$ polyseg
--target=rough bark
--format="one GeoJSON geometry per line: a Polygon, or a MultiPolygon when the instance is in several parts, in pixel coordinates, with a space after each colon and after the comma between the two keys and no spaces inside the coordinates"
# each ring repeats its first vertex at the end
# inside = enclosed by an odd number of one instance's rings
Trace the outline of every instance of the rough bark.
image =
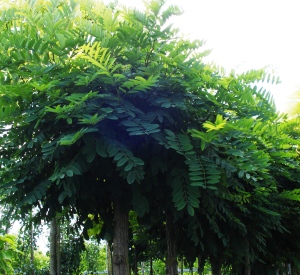
{"type": "Polygon", "coordinates": [[[56,228],[57,230],[56,222],[56,218],[53,218],[50,225],[50,275],[57,275],[57,265],[56,248],[56,228]]]}
{"type": "Polygon", "coordinates": [[[218,257],[210,257],[210,261],[212,270],[212,275],[222,275],[221,270],[222,264],[222,260],[218,257]]]}
{"type": "Polygon", "coordinates": [[[108,241],[107,243],[107,267],[108,275],[113,275],[112,264],[112,254],[111,245],[108,241]]]}
{"type": "Polygon", "coordinates": [[[50,275],[60,275],[60,235],[59,224],[57,220],[57,218],[53,218],[50,225],[50,275]]]}
{"type": "Polygon", "coordinates": [[[198,255],[198,274],[201,275],[202,275],[204,271],[205,261],[203,259],[202,255],[198,255]]]}
{"type": "Polygon", "coordinates": [[[60,241],[60,224],[59,220],[56,220],[56,239],[55,237],[56,245],[56,258],[57,264],[56,262],[57,270],[57,275],[60,275],[61,273],[61,258],[60,241]]]}
{"type": "Polygon", "coordinates": [[[249,251],[250,251],[249,245],[249,241],[247,240],[245,243],[246,254],[245,255],[245,275],[251,275],[251,264],[249,251]]]}
{"type": "Polygon", "coordinates": [[[175,228],[174,226],[172,214],[167,211],[166,214],[166,235],[167,247],[166,268],[166,274],[169,275],[178,275],[177,253],[176,240],[175,228]]]}
{"type": "Polygon", "coordinates": [[[128,256],[128,225],[129,215],[128,210],[122,209],[121,200],[120,198],[116,198],[113,203],[114,217],[114,227],[113,250],[113,275],[129,275],[130,273],[129,269],[128,256]]]}

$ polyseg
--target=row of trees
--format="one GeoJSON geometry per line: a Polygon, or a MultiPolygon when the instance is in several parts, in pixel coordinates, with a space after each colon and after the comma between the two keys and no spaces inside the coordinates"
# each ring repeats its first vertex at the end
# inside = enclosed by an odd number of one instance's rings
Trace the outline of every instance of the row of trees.
{"type": "MultiPolygon", "coordinates": [[[[288,264],[297,270],[300,240],[298,235],[299,227],[299,129],[297,120],[286,120],[286,116],[277,114],[270,93],[262,88],[262,83],[278,81],[265,70],[254,70],[238,75],[232,72],[228,75],[212,65],[204,64],[202,60],[206,53],[201,51],[202,41],[187,41],[167,22],[170,17],[182,13],[177,6],[164,7],[164,0],[146,2],[144,12],[111,4],[107,6],[97,1],[53,0],[47,2],[37,0],[9,4],[1,10],[0,78],[1,164],[1,201],[24,214],[36,209],[35,221],[55,221],[59,216],[69,220],[75,215],[77,228],[83,228],[83,237],[88,238],[92,234],[107,241],[113,249],[113,275],[128,275],[131,269],[137,274],[137,263],[146,260],[162,259],[166,263],[166,274],[178,274],[177,259],[183,260],[192,267],[197,258],[200,275],[206,261],[210,261],[213,275],[221,274],[221,269],[228,268],[230,274],[273,274],[288,264]]],[[[51,253],[51,274],[60,274],[55,261],[60,258],[51,253]]]]}
{"type": "MultiPolygon", "coordinates": [[[[12,274],[17,275],[29,274],[27,275],[44,275],[49,274],[50,253],[37,249],[37,238],[42,234],[37,226],[33,231],[26,224],[27,219],[22,219],[23,225],[19,230],[17,234],[5,234],[1,232],[0,243],[0,268],[1,274],[10,275],[12,274]]],[[[106,248],[104,244],[100,244],[95,241],[91,241],[83,243],[81,239],[72,231],[73,228],[69,226],[69,223],[62,223],[60,226],[60,266],[61,274],[71,275],[80,274],[99,274],[96,272],[106,270],[107,263],[106,248]]]]}
{"type": "MultiPolygon", "coordinates": [[[[96,239],[92,238],[83,244],[76,234],[69,232],[73,229],[66,223],[60,223],[61,232],[60,241],[60,266],[61,274],[71,275],[104,274],[112,274],[111,261],[111,254],[109,245],[103,241],[99,243],[96,239]]],[[[49,274],[50,255],[49,250],[45,253],[45,247],[42,252],[36,246],[36,238],[41,234],[38,230],[34,230],[35,238],[31,238],[27,226],[23,225],[17,234],[0,237],[0,266],[2,274],[11,275],[45,275],[49,274]]],[[[161,275],[165,275],[164,261],[157,259],[150,260],[146,255],[142,258],[140,254],[138,258],[139,262],[133,262],[141,274],[149,274],[151,269],[154,274],[161,275]]],[[[190,268],[184,260],[180,258],[179,266],[179,270],[181,270],[181,274],[190,274],[190,268]]],[[[210,267],[207,264],[205,274],[209,274],[210,267]]],[[[130,255],[134,256],[136,251],[130,255]]]]}

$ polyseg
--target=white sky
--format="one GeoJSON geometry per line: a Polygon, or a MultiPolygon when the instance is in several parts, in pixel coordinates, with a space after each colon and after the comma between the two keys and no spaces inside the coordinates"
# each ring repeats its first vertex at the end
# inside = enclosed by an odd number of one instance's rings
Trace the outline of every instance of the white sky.
{"type": "MultiPolygon", "coordinates": [[[[277,105],[279,109],[283,110],[286,96],[300,87],[300,2],[299,0],[180,0],[167,0],[167,5],[175,4],[179,6],[184,10],[184,14],[174,19],[174,26],[179,28],[192,39],[206,40],[205,48],[214,49],[207,60],[212,60],[217,64],[226,68],[229,73],[232,68],[239,72],[251,69],[257,69],[268,66],[276,70],[282,81],[280,85],[269,87],[270,91],[273,93],[277,105]]],[[[143,9],[143,2],[140,0],[119,0],[119,3],[143,9]]],[[[103,2],[109,2],[109,0],[103,2]]]]}

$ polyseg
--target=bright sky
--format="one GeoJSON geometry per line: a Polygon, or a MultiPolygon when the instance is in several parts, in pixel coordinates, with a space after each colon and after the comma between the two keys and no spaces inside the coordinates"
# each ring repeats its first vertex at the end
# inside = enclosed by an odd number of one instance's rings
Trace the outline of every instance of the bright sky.
{"type": "MultiPolygon", "coordinates": [[[[300,21],[299,10],[300,12],[300,4],[299,0],[189,0],[167,0],[167,5],[175,4],[179,6],[184,10],[184,14],[174,19],[174,26],[179,28],[192,39],[206,40],[205,48],[214,49],[206,61],[213,61],[219,65],[225,67],[229,73],[232,68],[239,72],[251,69],[257,69],[268,66],[276,70],[282,81],[280,85],[267,87],[275,97],[276,105],[280,110],[284,110],[284,102],[287,96],[298,88],[300,88],[300,37],[299,33],[300,21]]],[[[141,0],[119,0],[119,3],[143,9],[143,4],[141,0]]],[[[110,2],[107,0],[103,2],[110,2]]]]}

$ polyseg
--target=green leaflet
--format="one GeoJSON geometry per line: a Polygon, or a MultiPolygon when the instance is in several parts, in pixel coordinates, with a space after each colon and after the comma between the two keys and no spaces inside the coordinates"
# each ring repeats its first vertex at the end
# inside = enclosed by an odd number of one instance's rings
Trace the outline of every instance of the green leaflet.
{"type": "Polygon", "coordinates": [[[140,182],[144,177],[144,170],[143,172],[144,161],[141,159],[134,156],[131,151],[130,151],[123,145],[116,141],[110,141],[109,145],[107,146],[107,150],[108,156],[113,158],[114,162],[116,163],[116,167],[120,169],[120,175],[126,179],[129,184],[131,184],[135,182],[135,181],[140,182]]]}
{"type": "Polygon", "coordinates": [[[200,158],[195,155],[191,155],[189,159],[185,161],[189,168],[189,172],[191,183],[192,186],[196,186],[200,187],[205,188],[207,187],[206,176],[205,170],[200,159],[200,158]]]}
{"type": "Polygon", "coordinates": [[[70,162],[68,166],[66,166],[60,167],[60,163],[57,163],[54,172],[49,178],[50,181],[55,182],[57,183],[55,184],[59,184],[61,179],[63,179],[67,177],[71,178],[75,175],[81,175],[83,172],[84,168],[82,164],[74,160],[71,162],[70,162]]]}
{"type": "Polygon", "coordinates": [[[45,142],[42,146],[43,159],[49,158],[52,159],[53,155],[57,145],[57,141],[56,140],[51,142],[46,143],[45,142]]]}
{"type": "Polygon", "coordinates": [[[188,135],[184,134],[176,134],[171,131],[166,129],[166,130],[163,131],[166,133],[165,137],[167,142],[166,142],[168,146],[172,148],[178,153],[183,155],[187,157],[191,154],[193,154],[193,150],[192,152],[193,147],[189,138],[188,135]]]}
{"type": "Polygon", "coordinates": [[[96,150],[97,154],[101,157],[105,157],[104,158],[108,156],[106,149],[106,145],[102,140],[98,139],[96,139],[96,150]]]}
{"type": "Polygon", "coordinates": [[[228,149],[230,150],[226,150],[225,153],[231,155],[236,156],[243,157],[244,155],[243,151],[242,151],[238,149],[228,149]]]}
{"type": "Polygon", "coordinates": [[[300,201],[300,189],[295,189],[290,191],[286,190],[284,191],[279,194],[279,197],[285,199],[295,201],[300,201]]]}
{"type": "Polygon", "coordinates": [[[96,124],[102,120],[106,117],[108,116],[105,114],[103,114],[99,116],[98,115],[97,113],[92,116],[93,115],[85,115],[84,118],[79,119],[79,124],[92,124],[92,125],[96,124]]]}
{"type": "Polygon", "coordinates": [[[69,146],[73,144],[85,134],[88,133],[92,132],[96,132],[99,130],[95,128],[83,128],[78,131],[74,133],[70,134],[67,135],[62,137],[58,142],[60,145],[69,146]]]}
{"type": "Polygon", "coordinates": [[[188,212],[190,216],[194,216],[194,208],[190,205],[188,205],[187,208],[188,212]]]}
{"type": "Polygon", "coordinates": [[[87,61],[100,69],[101,70],[96,73],[99,75],[106,75],[110,77],[112,73],[116,71],[117,69],[121,67],[121,65],[120,64],[114,65],[116,58],[111,57],[111,52],[110,54],[109,49],[101,46],[101,43],[97,42],[92,43],[94,44],[88,44],[83,46],[79,49],[77,51],[76,59],[83,59],[87,61]]]}
{"type": "Polygon", "coordinates": [[[168,109],[169,108],[179,108],[183,110],[186,110],[187,107],[184,101],[184,98],[177,95],[178,96],[172,96],[167,98],[161,97],[155,100],[161,107],[168,109]]]}
{"type": "Polygon", "coordinates": [[[132,93],[136,93],[140,91],[144,91],[151,89],[152,85],[153,87],[157,81],[158,76],[150,76],[147,80],[142,77],[138,76],[136,76],[135,79],[130,79],[122,83],[122,84],[120,87],[121,90],[125,92],[132,93]]]}
{"type": "Polygon", "coordinates": [[[217,164],[210,160],[206,158],[197,156],[198,155],[192,155],[184,162],[188,165],[189,169],[189,177],[191,181],[191,185],[193,186],[197,186],[203,188],[216,189],[216,187],[212,186],[221,182],[221,173],[220,168],[217,164]]]}
{"type": "Polygon", "coordinates": [[[183,208],[187,208],[189,215],[193,216],[194,214],[194,208],[198,208],[200,203],[199,198],[200,194],[199,193],[199,189],[191,185],[188,179],[187,175],[185,175],[185,170],[177,169],[173,171],[173,176],[170,180],[170,184],[171,184],[173,189],[172,194],[172,199],[174,203],[175,206],[179,211],[185,209],[183,208]]]}
{"type": "Polygon", "coordinates": [[[188,133],[190,133],[192,137],[199,139],[201,139],[201,150],[204,151],[207,145],[215,139],[217,138],[217,131],[213,131],[201,132],[197,130],[194,129],[190,129],[189,128],[188,133]]]}
{"type": "Polygon", "coordinates": [[[84,102],[90,99],[96,99],[105,98],[109,97],[109,94],[101,94],[98,92],[93,92],[91,91],[87,93],[73,93],[65,98],[67,100],[74,103],[83,102],[84,102]]]}
{"type": "Polygon", "coordinates": [[[19,202],[18,207],[20,207],[24,205],[25,204],[30,204],[28,205],[34,204],[37,200],[41,200],[43,196],[45,196],[46,193],[49,186],[50,186],[50,182],[47,180],[45,180],[36,185],[32,191],[28,192],[28,194],[24,199],[19,202]]]}
{"type": "Polygon", "coordinates": [[[128,163],[128,158],[127,160],[126,155],[124,155],[124,157],[118,160],[116,166],[117,164],[117,167],[123,166],[127,161],[128,163]]]}
{"type": "Polygon", "coordinates": [[[131,120],[126,120],[122,122],[122,126],[123,125],[127,127],[126,129],[129,133],[129,135],[147,135],[155,133],[160,132],[159,125],[157,124],[152,124],[141,121],[143,120],[138,119],[135,119],[131,120]]]}
{"type": "Polygon", "coordinates": [[[18,106],[17,104],[11,103],[4,106],[1,106],[0,111],[0,121],[7,120],[7,121],[13,118],[14,116],[14,112],[17,110],[18,106]]]}
{"type": "Polygon", "coordinates": [[[223,119],[223,116],[222,116],[218,114],[216,118],[215,123],[209,122],[211,121],[208,121],[204,123],[203,122],[203,126],[206,130],[207,128],[207,132],[214,131],[218,131],[225,127],[226,123],[226,119],[223,119]]]}
{"type": "Polygon", "coordinates": [[[144,214],[149,212],[149,203],[147,199],[141,192],[140,188],[136,186],[134,189],[133,193],[133,197],[132,202],[134,211],[136,212],[139,217],[145,216],[144,215],[144,214]]]}

